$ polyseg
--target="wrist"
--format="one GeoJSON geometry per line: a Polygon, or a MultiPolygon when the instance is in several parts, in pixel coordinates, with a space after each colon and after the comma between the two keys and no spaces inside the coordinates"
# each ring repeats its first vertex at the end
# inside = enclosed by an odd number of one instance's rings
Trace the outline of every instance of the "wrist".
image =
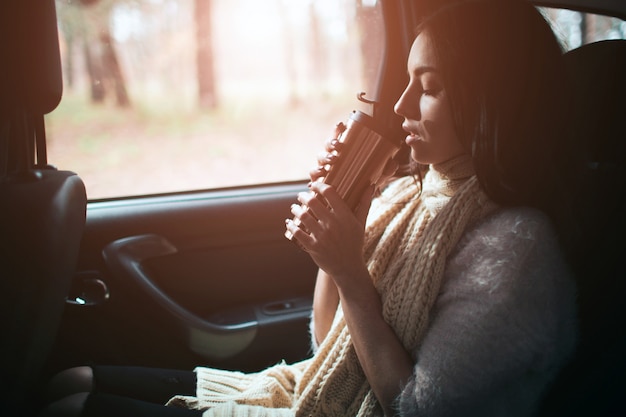
{"type": "Polygon", "coordinates": [[[379,295],[375,288],[368,270],[364,266],[363,268],[335,278],[335,282],[341,299],[343,303],[349,302],[352,303],[357,303],[362,302],[366,304],[371,302],[373,297],[379,300],[379,295]]]}

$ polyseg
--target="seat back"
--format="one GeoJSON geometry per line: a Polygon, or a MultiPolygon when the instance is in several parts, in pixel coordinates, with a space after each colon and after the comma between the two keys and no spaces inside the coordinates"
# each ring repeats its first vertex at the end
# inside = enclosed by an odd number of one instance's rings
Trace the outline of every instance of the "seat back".
{"type": "Polygon", "coordinates": [[[626,320],[626,265],[622,259],[626,253],[626,40],[610,40],[586,45],[566,53],[565,58],[572,84],[573,99],[571,146],[579,147],[583,155],[581,166],[584,175],[577,182],[571,209],[577,219],[580,235],[572,250],[572,265],[577,280],[580,327],[580,342],[575,356],[562,373],[546,399],[542,416],[592,416],[626,415],[626,406],[621,398],[626,390],[626,320]]]}
{"type": "Polygon", "coordinates": [[[55,108],[61,97],[62,85],[55,5],[54,0],[11,0],[0,3],[0,55],[3,63],[0,69],[0,298],[0,327],[2,331],[0,346],[0,401],[4,415],[23,416],[33,415],[42,369],[54,342],[75,268],[86,215],[86,196],[84,184],[75,173],[58,170],[46,163],[44,115],[55,108]]]}

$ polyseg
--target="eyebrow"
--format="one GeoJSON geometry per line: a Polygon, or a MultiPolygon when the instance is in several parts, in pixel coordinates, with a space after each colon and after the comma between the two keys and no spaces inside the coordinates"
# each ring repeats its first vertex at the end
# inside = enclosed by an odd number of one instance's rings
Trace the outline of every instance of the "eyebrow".
{"type": "Polygon", "coordinates": [[[408,71],[410,76],[412,74],[419,76],[430,72],[438,73],[439,72],[436,67],[428,66],[421,66],[414,69],[415,70],[408,71]]]}

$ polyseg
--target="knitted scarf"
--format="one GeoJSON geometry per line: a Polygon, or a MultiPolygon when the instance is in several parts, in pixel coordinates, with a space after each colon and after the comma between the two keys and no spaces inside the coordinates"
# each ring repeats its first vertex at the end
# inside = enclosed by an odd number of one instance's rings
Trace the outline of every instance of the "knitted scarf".
{"type": "MultiPolygon", "coordinates": [[[[379,198],[373,202],[366,228],[364,254],[371,277],[381,297],[384,318],[390,324],[408,352],[415,353],[429,324],[429,313],[439,292],[447,258],[469,224],[485,216],[494,206],[482,191],[473,172],[470,157],[461,157],[437,166],[432,166],[425,176],[421,193],[419,184],[413,177],[404,177],[390,184],[379,198]]],[[[198,397],[175,397],[169,404],[195,408],[209,408],[203,416],[377,416],[383,414],[369,386],[356,355],[340,305],[330,331],[312,358],[293,365],[280,364],[260,373],[249,374],[198,368],[198,397]]]]}

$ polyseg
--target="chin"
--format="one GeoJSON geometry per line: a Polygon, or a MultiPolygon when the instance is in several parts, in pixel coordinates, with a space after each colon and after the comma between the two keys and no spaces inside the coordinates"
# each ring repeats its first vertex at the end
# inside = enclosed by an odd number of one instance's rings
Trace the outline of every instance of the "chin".
{"type": "Polygon", "coordinates": [[[425,155],[422,153],[418,152],[414,149],[412,149],[411,154],[411,159],[415,162],[422,165],[429,165],[433,163],[430,158],[429,158],[425,155]]]}

